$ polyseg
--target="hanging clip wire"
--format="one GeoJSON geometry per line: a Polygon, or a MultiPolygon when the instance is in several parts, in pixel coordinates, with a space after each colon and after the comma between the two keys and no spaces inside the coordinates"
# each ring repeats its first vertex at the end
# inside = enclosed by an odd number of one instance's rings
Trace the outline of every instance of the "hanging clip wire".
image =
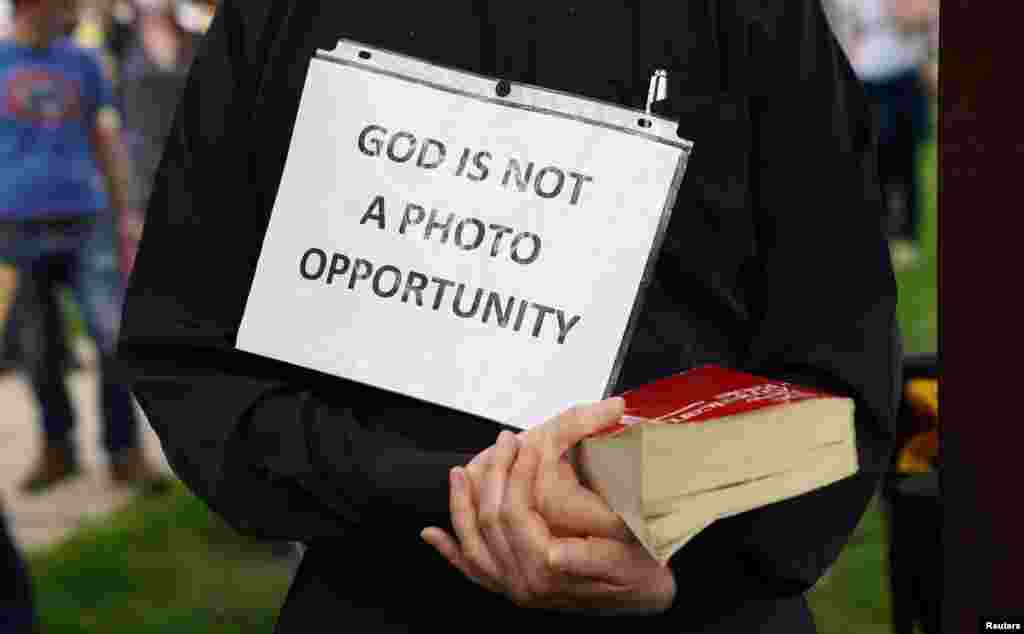
{"type": "Polygon", "coordinates": [[[656,69],[652,74],[650,79],[646,105],[646,112],[649,116],[652,112],[652,107],[655,102],[663,100],[667,97],[667,71],[663,69],[656,69]]]}

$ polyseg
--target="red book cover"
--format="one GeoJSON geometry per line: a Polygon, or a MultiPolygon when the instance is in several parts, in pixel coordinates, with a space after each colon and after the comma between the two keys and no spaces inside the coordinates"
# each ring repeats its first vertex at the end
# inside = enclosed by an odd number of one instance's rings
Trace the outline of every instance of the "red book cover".
{"type": "Polygon", "coordinates": [[[669,376],[628,391],[621,395],[625,400],[625,414],[622,423],[602,430],[598,435],[611,435],[619,433],[635,423],[652,422],[671,424],[694,423],[725,417],[773,406],[807,400],[833,397],[826,393],[713,365],[707,365],[695,369],[669,376]]]}

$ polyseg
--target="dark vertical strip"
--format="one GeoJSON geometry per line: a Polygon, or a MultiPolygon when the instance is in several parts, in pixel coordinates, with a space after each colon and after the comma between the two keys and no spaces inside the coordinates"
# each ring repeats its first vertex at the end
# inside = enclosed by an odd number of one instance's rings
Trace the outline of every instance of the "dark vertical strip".
{"type": "Polygon", "coordinates": [[[980,10],[965,0],[953,0],[942,3],[940,80],[938,241],[939,347],[944,375],[940,387],[942,474],[946,568],[944,595],[944,632],[980,632],[979,619],[1024,612],[1024,525],[1019,513],[1022,452],[1024,441],[1016,397],[1020,392],[1020,354],[1007,346],[1018,339],[1021,321],[1013,300],[1019,290],[1021,234],[1012,229],[1020,206],[1020,168],[1024,142],[1019,132],[1021,116],[1012,78],[1019,77],[1019,55],[1009,54],[1004,46],[1020,40],[1019,4],[1002,4],[999,11],[980,10]],[[943,267],[945,256],[951,256],[949,268],[943,267]]]}
{"type": "Polygon", "coordinates": [[[481,74],[492,76],[497,75],[496,47],[497,43],[496,32],[497,27],[491,15],[489,0],[473,0],[473,10],[480,26],[480,48],[479,57],[480,65],[479,70],[481,74]]]}
{"type": "Polygon", "coordinates": [[[538,23],[539,18],[534,9],[527,15],[527,23],[526,74],[524,81],[533,84],[538,84],[538,67],[537,40],[540,30],[538,23]]]}
{"type": "Polygon", "coordinates": [[[723,93],[728,92],[729,85],[728,80],[728,49],[729,35],[722,22],[723,3],[718,0],[706,0],[705,5],[708,17],[709,33],[712,49],[718,53],[714,59],[718,67],[713,72],[718,78],[718,90],[723,93]]]}

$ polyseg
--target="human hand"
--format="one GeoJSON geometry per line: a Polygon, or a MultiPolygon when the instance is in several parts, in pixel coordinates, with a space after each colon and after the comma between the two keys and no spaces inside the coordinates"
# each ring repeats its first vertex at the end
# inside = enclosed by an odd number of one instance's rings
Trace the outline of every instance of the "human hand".
{"type": "Polygon", "coordinates": [[[119,213],[119,217],[120,231],[123,238],[132,242],[138,242],[141,238],[144,224],[143,219],[143,213],[137,210],[133,209],[119,213]]]}
{"type": "Polygon", "coordinates": [[[474,501],[473,490],[464,469],[453,469],[451,479],[451,512],[457,540],[441,529],[432,527],[423,530],[422,537],[467,577],[483,587],[507,597],[521,607],[583,613],[612,614],[644,614],[661,612],[671,606],[676,592],[675,579],[670,569],[659,564],[637,542],[600,538],[558,538],[553,535],[542,517],[532,505],[531,489],[538,475],[541,453],[529,444],[524,445],[511,433],[503,432],[494,448],[480,488],[480,497],[474,501]]]}
{"type": "MultiPolygon", "coordinates": [[[[600,496],[583,484],[571,459],[570,450],[584,437],[620,421],[624,410],[624,400],[617,397],[591,404],[572,407],[551,419],[518,435],[520,445],[534,447],[540,454],[539,473],[533,490],[534,504],[554,535],[561,537],[602,537],[624,541],[632,541],[632,535],[622,519],[611,510],[600,496]]],[[[466,467],[471,486],[477,493],[496,445],[478,454],[466,467]]]]}

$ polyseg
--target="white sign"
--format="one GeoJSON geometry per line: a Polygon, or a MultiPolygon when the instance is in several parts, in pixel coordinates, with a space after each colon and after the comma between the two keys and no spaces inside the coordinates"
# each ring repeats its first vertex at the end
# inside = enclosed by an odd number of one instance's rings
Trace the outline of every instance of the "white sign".
{"type": "Polygon", "coordinates": [[[240,349],[429,401],[521,428],[537,424],[568,405],[602,399],[615,381],[641,285],[666,225],[692,144],[677,137],[675,123],[633,110],[447,69],[344,41],[333,52],[319,52],[311,62],[286,163],[236,342],[240,349]]]}

